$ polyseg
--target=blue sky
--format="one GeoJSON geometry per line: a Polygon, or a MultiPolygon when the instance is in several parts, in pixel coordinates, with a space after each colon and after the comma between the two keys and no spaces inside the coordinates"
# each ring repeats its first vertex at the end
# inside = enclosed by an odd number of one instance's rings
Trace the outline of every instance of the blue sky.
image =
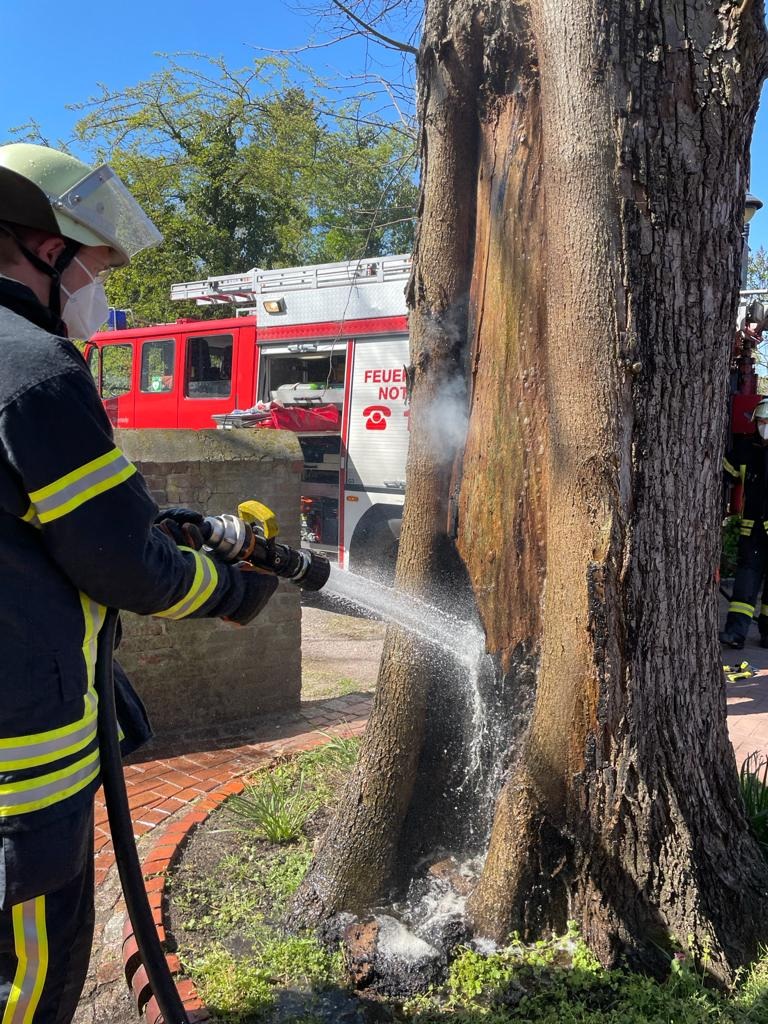
{"type": "MultiPolygon", "coordinates": [[[[134,0],[130,3],[98,3],[68,10],[57,0],[0,0],[3,8],[0,42],[0,139],[12,128],[35,118],[54,145],[57,139],[69,140],[78,114],[66,109],[67,104],[82,102],[98,91],[97,82],[116,90],[146,78],[164,65],[157,53],[192,51],[223,57],[230,66],[243,66],[252,61],[259,48],[292,48],[323,38],[326,25],[284,0],[257,0],[233,6],[202,0],[134,0]]],[[[753,140],[751,191],[765,201],[765,207],[752,220],[750,240],[752,247],[768,246],[768,88],[766,84],[753,140]]],[[[309,51],[304,57],[329,78],[361,68],[364,44],[352,39],[333,48],[309,51]]]]}

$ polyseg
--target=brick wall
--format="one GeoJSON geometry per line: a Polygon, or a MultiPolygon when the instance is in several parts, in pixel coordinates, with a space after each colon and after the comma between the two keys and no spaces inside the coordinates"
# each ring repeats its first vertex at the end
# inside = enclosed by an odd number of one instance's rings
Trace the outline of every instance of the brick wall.
{"type": "MultiPolygon", "coordinates": [[[[123,613],[123,639],[118,656],[145,703],[158,736],[182,732],[204,733],[229,732],[267,712],[294,709],[299,705],[301,669],[301,615],[298,587],[282,582],[265,611],[247,627],[239,627],[213,619],[172,621],[123,613]]],[[[138,467],[161,508],[180,504],[208,514],[236,513],[238,503],[249,498],[257,498],[276,512],[282,540],[296,547],[299,543],[301,449],[293,433],[269,430],[117,430],[117,443],[138,467]]]]}

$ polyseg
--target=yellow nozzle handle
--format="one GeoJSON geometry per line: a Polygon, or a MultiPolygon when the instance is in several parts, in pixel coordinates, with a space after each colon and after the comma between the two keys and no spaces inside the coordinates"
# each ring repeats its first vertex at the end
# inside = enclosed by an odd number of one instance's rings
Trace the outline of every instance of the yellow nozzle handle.
{"type": "Polygon", "coordinates": [[[249,500],[238,505],[237,516],[248,524],[258,523],[261,527],[265,541],[278,537],[279,531],[277,519],[274,513],[265,505],[255,500],[249,500]]]}

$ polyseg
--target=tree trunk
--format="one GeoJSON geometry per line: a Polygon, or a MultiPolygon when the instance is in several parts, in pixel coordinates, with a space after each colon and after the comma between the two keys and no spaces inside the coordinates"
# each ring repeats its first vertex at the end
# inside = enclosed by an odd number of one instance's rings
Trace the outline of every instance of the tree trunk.
{"type": "MultiPolygon", "coordinates": [[[[762,1],[715,6],[700,0],[537,0],[429,0],[419,61],[423,172],[421,217],[411,291],[414,381],[407,497],[398,574],[399,585],[428,596],[446,586],[471,597],[497,671],[485,694],[515,751],[515,764],[498,800],[485,869],[470,904],[476,931],[501,940],[513,928],[532,936],[574,917],[605,964],[627,953],[644,966],[658,967],[664,949],[692,934],[723,979],[768,935],[768,871],[746,827],[726,725],[724,688],[716,639],[720,468],[727,402],[727,369],[739,278],[740,232],[752,122],[768,61],[762,1]],[[458,378],[465,382],[468,431],[462,452],[435,451],[433,411],[458,378]],[[514,744],[536,677],[536,697],[525,738],[514,744]]],[[[452,771],[454,718],[434,699],[447,680],[412,640],[391,629],[361,763],[297,900],[295,918],[313,922],[339,909],[362,910],[404,875],[431,841],[446,839],[452,771]]]]}

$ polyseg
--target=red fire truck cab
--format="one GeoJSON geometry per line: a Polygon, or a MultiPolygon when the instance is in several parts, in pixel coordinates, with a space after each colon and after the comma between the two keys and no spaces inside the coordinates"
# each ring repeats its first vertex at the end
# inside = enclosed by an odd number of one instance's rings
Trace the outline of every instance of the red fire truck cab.
{"type": "Polygon", "coordinates": [[[152,327],[98,333],[87,343],[85,355],[111,420],[116,427],[259,429],[274,427],[296,431],[303,451],[302,522],[303,543],[336,558],[342,567],[391,574],[402,512],[408,439],[408,328],[403,290],[410,270],[410,256],[396,256],[355,262],[230,275],[174,285],[171,296],[205,305],[220,304],[239,315],[213,320],[184,319],[152,327]]]}

